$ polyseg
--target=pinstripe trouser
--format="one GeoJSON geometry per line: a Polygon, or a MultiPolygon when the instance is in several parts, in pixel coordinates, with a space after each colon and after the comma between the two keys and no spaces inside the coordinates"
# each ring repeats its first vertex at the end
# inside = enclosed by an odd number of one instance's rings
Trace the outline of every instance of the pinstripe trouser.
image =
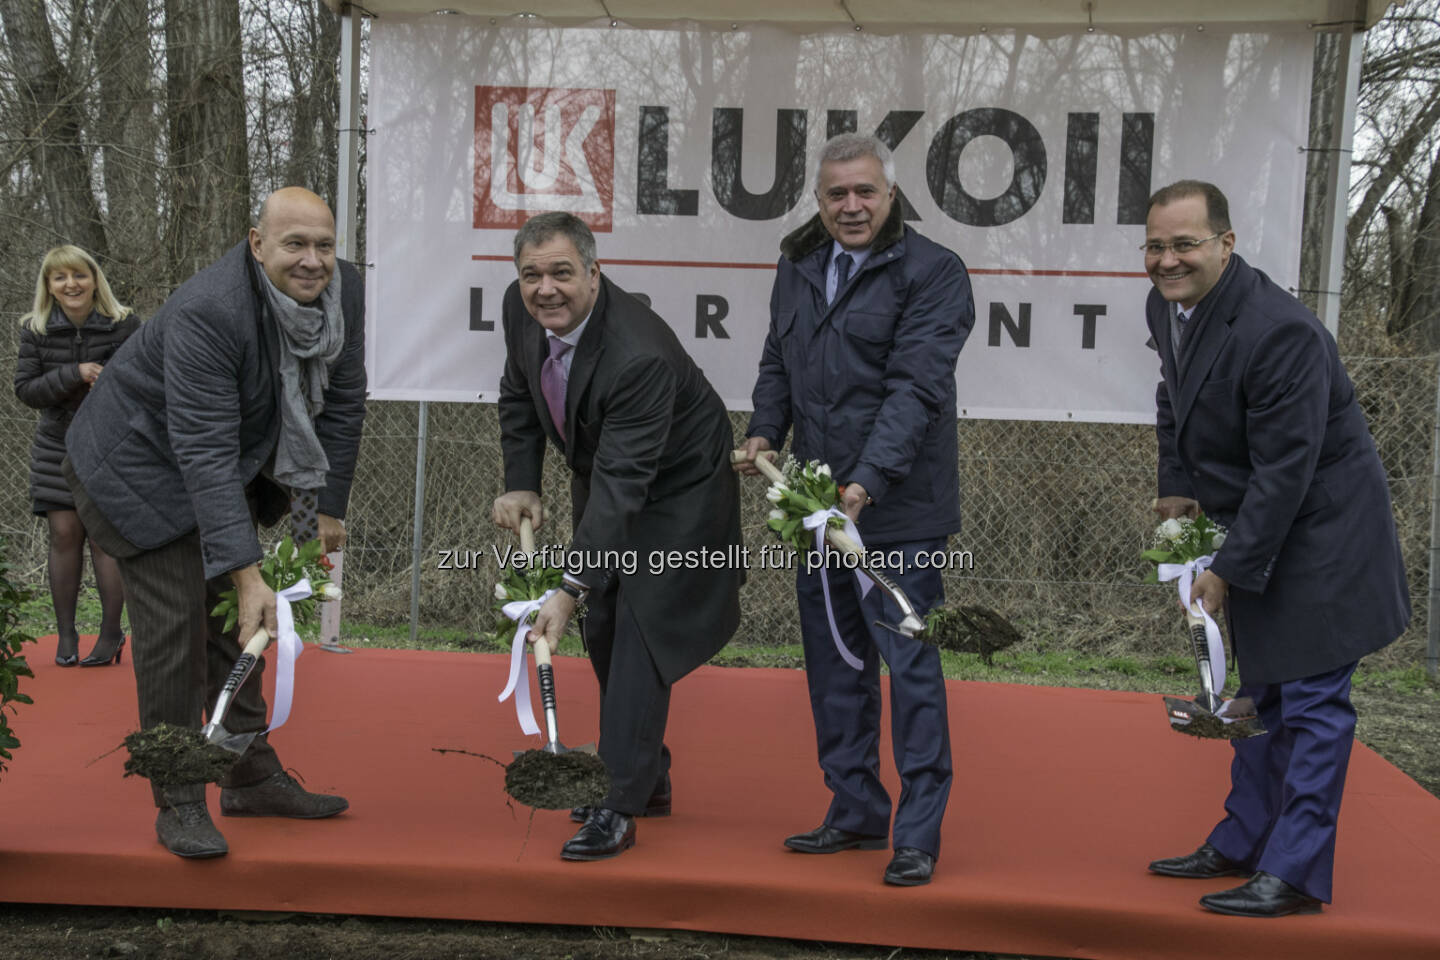
{"type": "MultiPolygon", "coordinates": [[[[228,585],[228,577],[205,580],[198,533],[192,532],[155,549],[143,551],[124,538],[102,514],[77,481],[67,457],[62,466],[87,533],[118,561],[129,610],[133,660],[141,730],[163,723],[198,729],[242,650],[234,631],[221,632],[222,621],[208,615],[228,585]]],[[[224,726],[233,733],[265,729],[267,708],[262,695],[263,657],[231,704],[224,726]]],[[[258,735],[220,784],[224,788],[256,783],[283,768],[264,734],[258,735]]],[[[204,800],[205,783],[152,789],[157,807],[204,800]]]]}

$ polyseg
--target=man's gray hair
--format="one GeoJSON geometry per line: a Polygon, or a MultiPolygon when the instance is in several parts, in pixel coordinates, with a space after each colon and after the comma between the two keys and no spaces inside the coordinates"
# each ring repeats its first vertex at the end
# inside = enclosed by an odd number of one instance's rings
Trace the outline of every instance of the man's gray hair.
{"type": "Polygon", "coordinates": [[[855,133],[843,133],[830,138],[821,148],[816,166],[816,177],[817,191],[822,167],[827,163],[845,162],[872,155],[880,162],[887,187],[895,184],[895,171],[892,151],[877,137],[855,133]]]}
{"type": "Polygon", "coordinates": [[[557,235],[562,235],[571,241],[580,256],[583,269],[587,271],[596,263],[596,244],[594,236],[590,229],[582,220],[570,213],[557,211],[538,214],[525,222],[515,235],[513,253],[517,268],[524,246],[540,246],[557,235]]]}

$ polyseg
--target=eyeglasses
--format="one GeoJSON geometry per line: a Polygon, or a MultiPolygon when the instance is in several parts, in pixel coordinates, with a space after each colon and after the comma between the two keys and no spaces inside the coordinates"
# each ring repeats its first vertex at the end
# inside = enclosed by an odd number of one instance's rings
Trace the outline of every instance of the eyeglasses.
{"type": "Polygon", "coordinates": [[[1221,232],[1201,239],[1182,239],[1167,243],[1156,241],[1149,241],[1138,248],[1150,257],[1161,257],[1167,250],[1171,250],[1177,255],[1182,255],[1192,252],[1205,243],[1221,236],[1221,232]]]}

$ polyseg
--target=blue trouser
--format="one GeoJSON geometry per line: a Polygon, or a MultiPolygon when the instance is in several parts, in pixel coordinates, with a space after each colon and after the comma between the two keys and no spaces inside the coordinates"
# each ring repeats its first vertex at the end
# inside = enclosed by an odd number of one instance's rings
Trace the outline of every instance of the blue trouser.
{"type": "Polygon", "coordinates": [[[1225,803],[1227,817],[1214,828],[1208,841],[1225,856],[1255,870],[1273,874],[1309,896],[1330,902],[1338,816],[1354,734],[1356,714],[1349,700],[1350,680],[1356,665],[1352,663],[1327,673],[1277,684],[1241,685],[1237,695],[1252,697],[1268,735],[1234,741],[1230,792],[1225,803]]]}
{"type": "MultiPolygon", "coordinates": [[[[941,826],[952,778],[946,694],[938,649],[920,640],[907,638],[872,624],[876,619],[893,624],[900,622],[899,608],[876,588],[861,602],[854,572],[840,569],[826,571],[838,633],[852,654],[864,663],[860,672],[848,665],[835,648],[827,618],[820,570],[807,573],[802,556],[797,574],[797,593],[811,705],[815,723],[820,766],[833,798],[824,822],[839,829],[874,836],[889,834],[891,800],[878,775],[881,702],[879,661],[882,656],[890,669],[892,740],[902,787],[894,821],[893,847],[913,847],[938,857],[941,826]]],[[[944,551],[945,539],[885,546],[885,554],[900,550],[904,557],[904,572],[887,570],[921,615],[944,600],[941,570],[916,567],[916,554],[944,551]]]]}

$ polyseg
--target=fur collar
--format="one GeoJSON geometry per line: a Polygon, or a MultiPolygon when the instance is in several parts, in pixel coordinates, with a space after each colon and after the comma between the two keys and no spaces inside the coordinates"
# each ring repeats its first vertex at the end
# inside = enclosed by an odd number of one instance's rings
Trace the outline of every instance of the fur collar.
{"type": "MultiPolygon", "coordinates": [[[[823,246],[829,245],[832,240],[818,213],[800,227],[783,238],[780,245],[782,254],[793,263],[823,246]]],[[[870,247],[872,253],[879,252],[892,246],[903,237],[904,227],[902,204],[894,202],[886,220],[878,232],[870,247]]]]}

